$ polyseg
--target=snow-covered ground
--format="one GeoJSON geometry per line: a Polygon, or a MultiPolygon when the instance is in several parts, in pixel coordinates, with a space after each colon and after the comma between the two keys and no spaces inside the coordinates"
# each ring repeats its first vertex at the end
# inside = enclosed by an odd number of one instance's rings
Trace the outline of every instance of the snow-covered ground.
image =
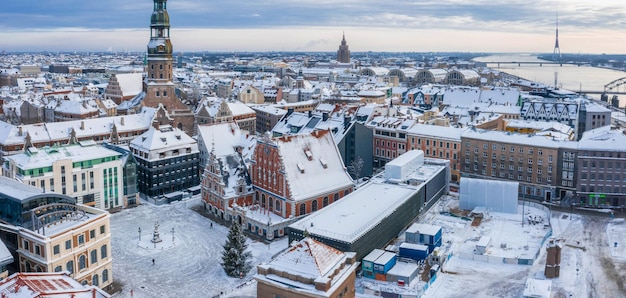
{"type": "MultiPolygon", "coordinates": [[[[223,292],[222,297],[256,297],[256,282],[252,279],[258,263],[269,261],[272,256],[287,247],[286,237],[269,245],[249,240],[249,248],[253,255],[253,270],[242,279],[227,277],[220,265],[222,248],[229,228],[212,222],[189,208],[199,204],[199,199],[195,198],[188,201],[159,206],[147,204],[113,214],[111,220],[114,275],[114,280],[122,284],[122,290],[113,297],[129,297],[132,288],[134,297],[214,297],[223,292]],[[155,246],[150,240],[153,236],[154,224],[159,221],[159,236],[162,241],[155,246]],[[139,241],[139,226],[142,230],[139,241]],[[175,233],[172,242],[172,227],[175,233]]],[[[626,222],[622,219],[612,219],[608,217],[588,217],[575,215],[571,219],[568,213],[551,212],[551,222],[554,238],[559,239],[562,245],[561,269],[559,278],[552,279],[552,297],[624,297],[624,281],[626,277],[626,222]]],[[[438,273],[438,277],[426,293],[424,297],[521,297],[526,279],[533,277],[544,279],[545,249],[544,244],[534,265],[495,264],[463,259],[454,255],[444,267],[445,273],[438,273]]],[[[449,245],[453,252],[463,248],[463,242],[479,235],[494,235],[492,254],[496,252],[514,226],[518,226],[521,230],[510,235],[509,246],[520,250],[528,240],[518,239],[528,233],[531,242],[538,241],[531,231],[526,233],[514,221],[521,216],[510,218],[503,216],[512,225],[498,225],[500,215],[489,214],[489,219],[483,222],[481,227],[471,227],[470,222],[439,213],[458,202],[452,198],[447,198],[420,217],[419,222],[437,224],[443,227],[444,246],[449,245]]],[[[543,225],[537,225],[532,229],[543,230],[543,225]]],[[[361,294],[356,297],[369,297],[361,294]]]]}
{"type": "MultiPolygon", "coordinates": [[[[552,297],[624,297],[626,290],[624,286],[626,275],[626,225],[623,219],[612,219],[603,215],[596,217],[581,216],[558,212],[550,212],[554,239],[558,239],[562,246],[560,276],[552,280],[552,297]]],[[[485,262],[464,259],[454,256],[444,265],[444,273],[438,273],[438,277],[425,294],[425,297],[521,297],[524,290],[525,283],[528,278],[546,279],[544,274],[546,254],[546,248],[544,244],[536,261],[531,265],[494,264],[485,262]]],[[[467,228],[470,224],[458,219],[447,219],[431,212],[424,216],[423,221],[444,226],[443,242],[451,240],[453,253],[464,247],[458,243],[470,237],[477,228],[467,228]]],[[[493,215],[490,229],[499,237],[510,233],[511,241],[516,246],[527,241],[536,242],[536,236],[532,236],[533,232],[525,232],[529,237],[518,234],[510,225],[497,223],[503,220],[493,215]]],[[[453,200],[448,199],[439,205],[449,205],[453,200]]],[[[500,244],[500,240],[492,243],[495,247],[500,244]]],[[[438,205],[436,211],[446,208],[438,205]]],[[[481,234],[490,232],[482,229],[481,234]]],[[[504,222],[512,220],[505,217],[504,222]]],[[[502,241],[507,237],[501,237],[502,241]]]]}
{"type": "Polygon", "coordinates": [[[112,214],[111,221],[113,268],[113,279],[122,284],[122,290],[113,297],[131,297],[131,289],[134,297],[215,297],[224,291],[223,297],[256,297],[256,286],[251,277],[256,273],[256,264],[269,261],[271,257],[287,246],[287,238],[269,244],[248,240],[249,248],[253,255],[253,269],[243,279],[227,277],[220,265],[222,249],[228,233],[228,228],[212,222],[189,208],[199,204],[199,199],[195,198],[187,201],[158,206],[147,204],[112,214]],[[155,245],[151,241],[156,221],[159,223],[159,238],[163,241],[155,245]],[[141,240],[139,240],[139,228],[141,228],[141,240]]]}

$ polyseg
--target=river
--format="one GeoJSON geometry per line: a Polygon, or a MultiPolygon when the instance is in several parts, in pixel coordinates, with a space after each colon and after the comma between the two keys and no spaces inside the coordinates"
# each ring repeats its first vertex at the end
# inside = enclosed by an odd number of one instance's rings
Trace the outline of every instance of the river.
{"type": "MultiPolygon", "coordinates": [[[[488,62],[501,61],[538,62],[544,61],[531,54],[510,54],[506,55],[495,55],[475,58],[474,60],[480,62],[485,62],[491,68],[533,81],[543,83],[549,86],[555,86],[555,73],[557,73],[557,87],[573,91],[585,90],[596,91],[603,91],[605,85],[617,79],[626,77],[626,72],[602,68],[587,66],[580,66],[565,64],[562,66],[550,64],[541,66],[534,64],[528,64],[519,66],[516,64],[502,64],[499,66],[488,62]]],[[[626,95],[620,95],[620,106],[626,105],[626,95]]],[[[626,85],[623,85],[612,91],[626,92],[626,85]]],[[[599,98],[599,95],[591,95],[595,98],[599,98]]]]}

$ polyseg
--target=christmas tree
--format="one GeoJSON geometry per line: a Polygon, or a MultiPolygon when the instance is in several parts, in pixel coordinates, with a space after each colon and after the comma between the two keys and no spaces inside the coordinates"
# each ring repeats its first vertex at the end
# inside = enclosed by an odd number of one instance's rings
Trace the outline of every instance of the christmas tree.
{"type": "Polygon", "coordinates": [[[247,249],[246,239],[238,222],[234,221],[230,228],[227,240],[223,247],[224,249],[222,253],[222,262],[221,264],[227,275],[233,277],[240,277],[246,274],[250,269],[250,265],[249,258],[251,257],[251,253],[245,250],[247,249]]]}

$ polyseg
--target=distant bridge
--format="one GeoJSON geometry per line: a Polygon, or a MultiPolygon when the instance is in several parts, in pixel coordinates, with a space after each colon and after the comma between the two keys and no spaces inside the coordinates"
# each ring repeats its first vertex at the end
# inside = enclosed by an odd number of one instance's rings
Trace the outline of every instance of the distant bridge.
{"type": "Polygon", "coordinates": [[[497,64],[498,67],[500,67],[500,64],[517,64],[518,66],[525,65],[537,65],[541,66],[546,65],[558,65],[562,66],[565,64],[581,66],[584,65],[590,65],[590,63],[586,62],[565,62],[543,61],[530,61],[526,62],[522,61],[494,61],[490,62],[484,62],[487,64],[497,64]]]}
{"type": "Polygon", "coordinates": [[[580,91],[575,91],[576,93],[581,94],[609,94],[622,95],[626,95],[626,92],[610,91],[611,90],[607,91],[587,90],[578,90],[580,91]]]}
{"type": "MultiPolygon", "coordinates": [[[[609,83],[604,86],[604,89],[606,93],[613,93],[615,92],[610,92],[612,89],[617,88],[622,85],[626,84],[626,77],[622,77],[624,78],[617,79],[609,83]]],[[[622,93],[615,93],[618,94],[624,94],[622,93]]]]}

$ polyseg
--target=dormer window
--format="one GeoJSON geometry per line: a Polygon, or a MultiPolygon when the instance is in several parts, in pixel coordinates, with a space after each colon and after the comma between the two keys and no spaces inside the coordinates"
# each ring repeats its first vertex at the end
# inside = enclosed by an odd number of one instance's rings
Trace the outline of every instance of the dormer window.
{"type": "Polygon", "coordinates": [[[157,47],[157,51],[160,52],[165,52],[165,46],[163,45],[158,45],[157,47]]]}

